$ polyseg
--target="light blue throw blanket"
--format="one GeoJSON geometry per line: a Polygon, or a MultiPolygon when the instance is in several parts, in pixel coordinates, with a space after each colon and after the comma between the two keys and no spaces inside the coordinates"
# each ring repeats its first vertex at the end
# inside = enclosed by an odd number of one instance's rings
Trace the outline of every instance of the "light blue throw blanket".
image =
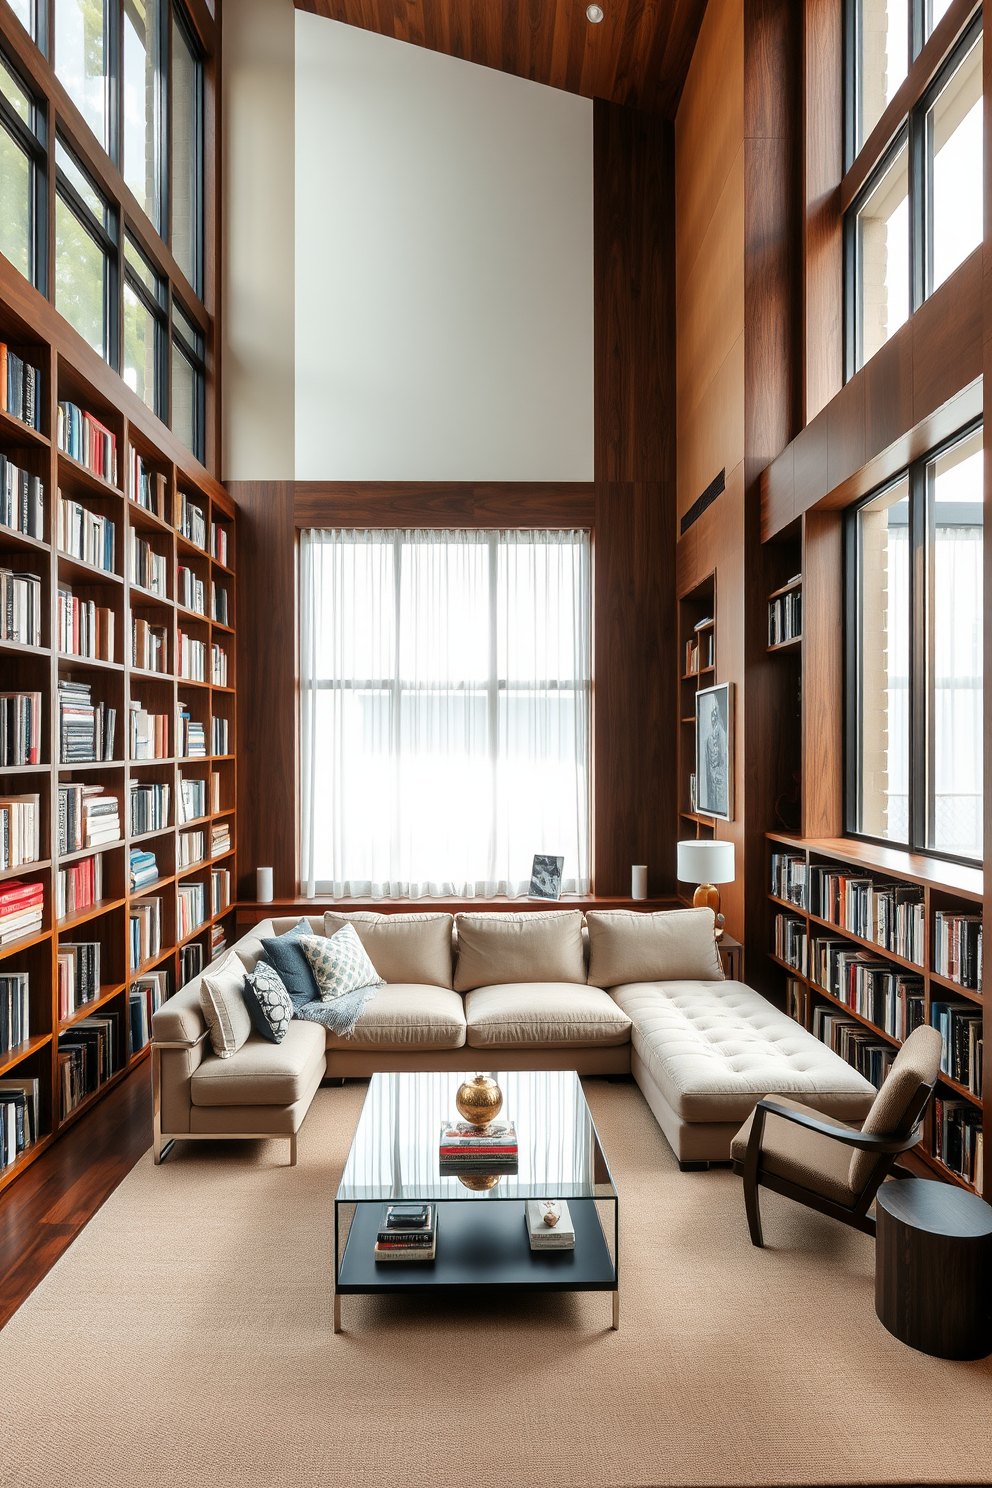
{"type": "Polygon", "coordinates": [[[319,999],[309,1000],[301,994],[290,994],[294,1007],[294,1017],[321,1024],[337,1035],[350,1038],[368,1000],[375,997],[377,986],[367,986],[343,994],[334,1000],[326,1002],[319,999]]]}

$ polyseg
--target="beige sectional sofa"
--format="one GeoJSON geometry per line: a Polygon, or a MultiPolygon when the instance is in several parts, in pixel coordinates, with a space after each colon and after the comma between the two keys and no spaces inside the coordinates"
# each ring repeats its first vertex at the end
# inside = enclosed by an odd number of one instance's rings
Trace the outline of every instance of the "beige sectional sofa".
{"type": "MultiPolygon", "coordinates": [[[[827,1114],[857,1122],[867,1113],[876,1092],[852,1067],[743,983],[724,981],[709,909],[652,914],[629,911],[468,912],[458,915],[348,915],[338,912],[308,919],[314,933],[331,935],[345,923],[353,924],[384,983],[367,1004],[350,1039],[334,1035],[317,1024],[294,1019],[282,1044],[271,1044],[254,1034],[231,1058],[212,1054],[200,1003],[200,977],[185,986],[155,1014],[153,1028],[156,1162],[175,1138],[286,1136],[294,1162],[296,1134],[321,1079],[410,1070],[493,1068],[575,1069],[583,1075],[633,1075],[683,1166],[729,1161],[731,1138],[762,1096],[795,1095],[827,1114]]],[[[262,922],[232,947],[249,971],[263,953],[262,938],[283,934],[299,922],[295,917],[262,922]]]]}

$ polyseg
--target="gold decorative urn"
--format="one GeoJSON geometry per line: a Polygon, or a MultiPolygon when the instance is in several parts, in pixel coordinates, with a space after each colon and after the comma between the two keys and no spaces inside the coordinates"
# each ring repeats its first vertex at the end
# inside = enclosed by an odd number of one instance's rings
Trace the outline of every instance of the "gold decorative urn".
{"type": "Polygon", "coordinates": [[[459,1087],[455,1100],[456,1106],[461,1116],[472,1125],[484,1127],[499,1114],[503,1103],[503,1094],[496,1081],[484,1073],[479,1073],[459,1087]]]}
{"type": "Polygon", "coordinates": [[[491,1174],[484,1175],[459,1175],[459,1182],[469,1190],[480,1192],[491,1190],[500,1182],[501,1175],[491,1174]]]}

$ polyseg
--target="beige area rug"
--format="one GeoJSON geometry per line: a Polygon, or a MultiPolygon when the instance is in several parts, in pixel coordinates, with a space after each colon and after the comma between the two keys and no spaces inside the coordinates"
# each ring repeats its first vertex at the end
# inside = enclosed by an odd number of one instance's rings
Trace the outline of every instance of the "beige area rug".
{"type": "Polygon", "coordinates": [[[441,1299],[344,1297],[344,1335],[332,1334],[331,1245],[334,1190],[366,1090],[362,1083],[320,1091],[302,1132],[297,1169],[284,1167],[286,1144],[186,1144],[156,1170],[148,1153],[0,1335],[0,1482],[20,1488],[227,1488],[602,1488],[674,1485],[988,1482],[992,1473],[992,1364],[947,1363],[916,1354],[890,1336],[873,1315],[873,1242],[772,1195],[763,1200],[769,1248],[756,1252],[747,1238],[739,1180],[726,1170],[682,1175],[635,1085],[592,1080],[585,1085],[621,1194],[622,1328],[610,1332],[608,1295],[547,1295],[476,1304],[441,1299]]]}

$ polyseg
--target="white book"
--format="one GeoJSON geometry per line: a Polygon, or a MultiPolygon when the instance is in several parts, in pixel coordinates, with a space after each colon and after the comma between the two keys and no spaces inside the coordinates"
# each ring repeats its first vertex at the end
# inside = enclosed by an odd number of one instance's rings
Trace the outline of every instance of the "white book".
{"type": "Polygon", "coordinates": [[[573,1249],[575,1244],[575,1234],[567,1202],[563,1200],[528,1200],[526,1204],[526,1219],[531,1249],[573,1249]],[[553,1219],[555,1223],[548,1223],[547,1219],[553,1219]]]}

